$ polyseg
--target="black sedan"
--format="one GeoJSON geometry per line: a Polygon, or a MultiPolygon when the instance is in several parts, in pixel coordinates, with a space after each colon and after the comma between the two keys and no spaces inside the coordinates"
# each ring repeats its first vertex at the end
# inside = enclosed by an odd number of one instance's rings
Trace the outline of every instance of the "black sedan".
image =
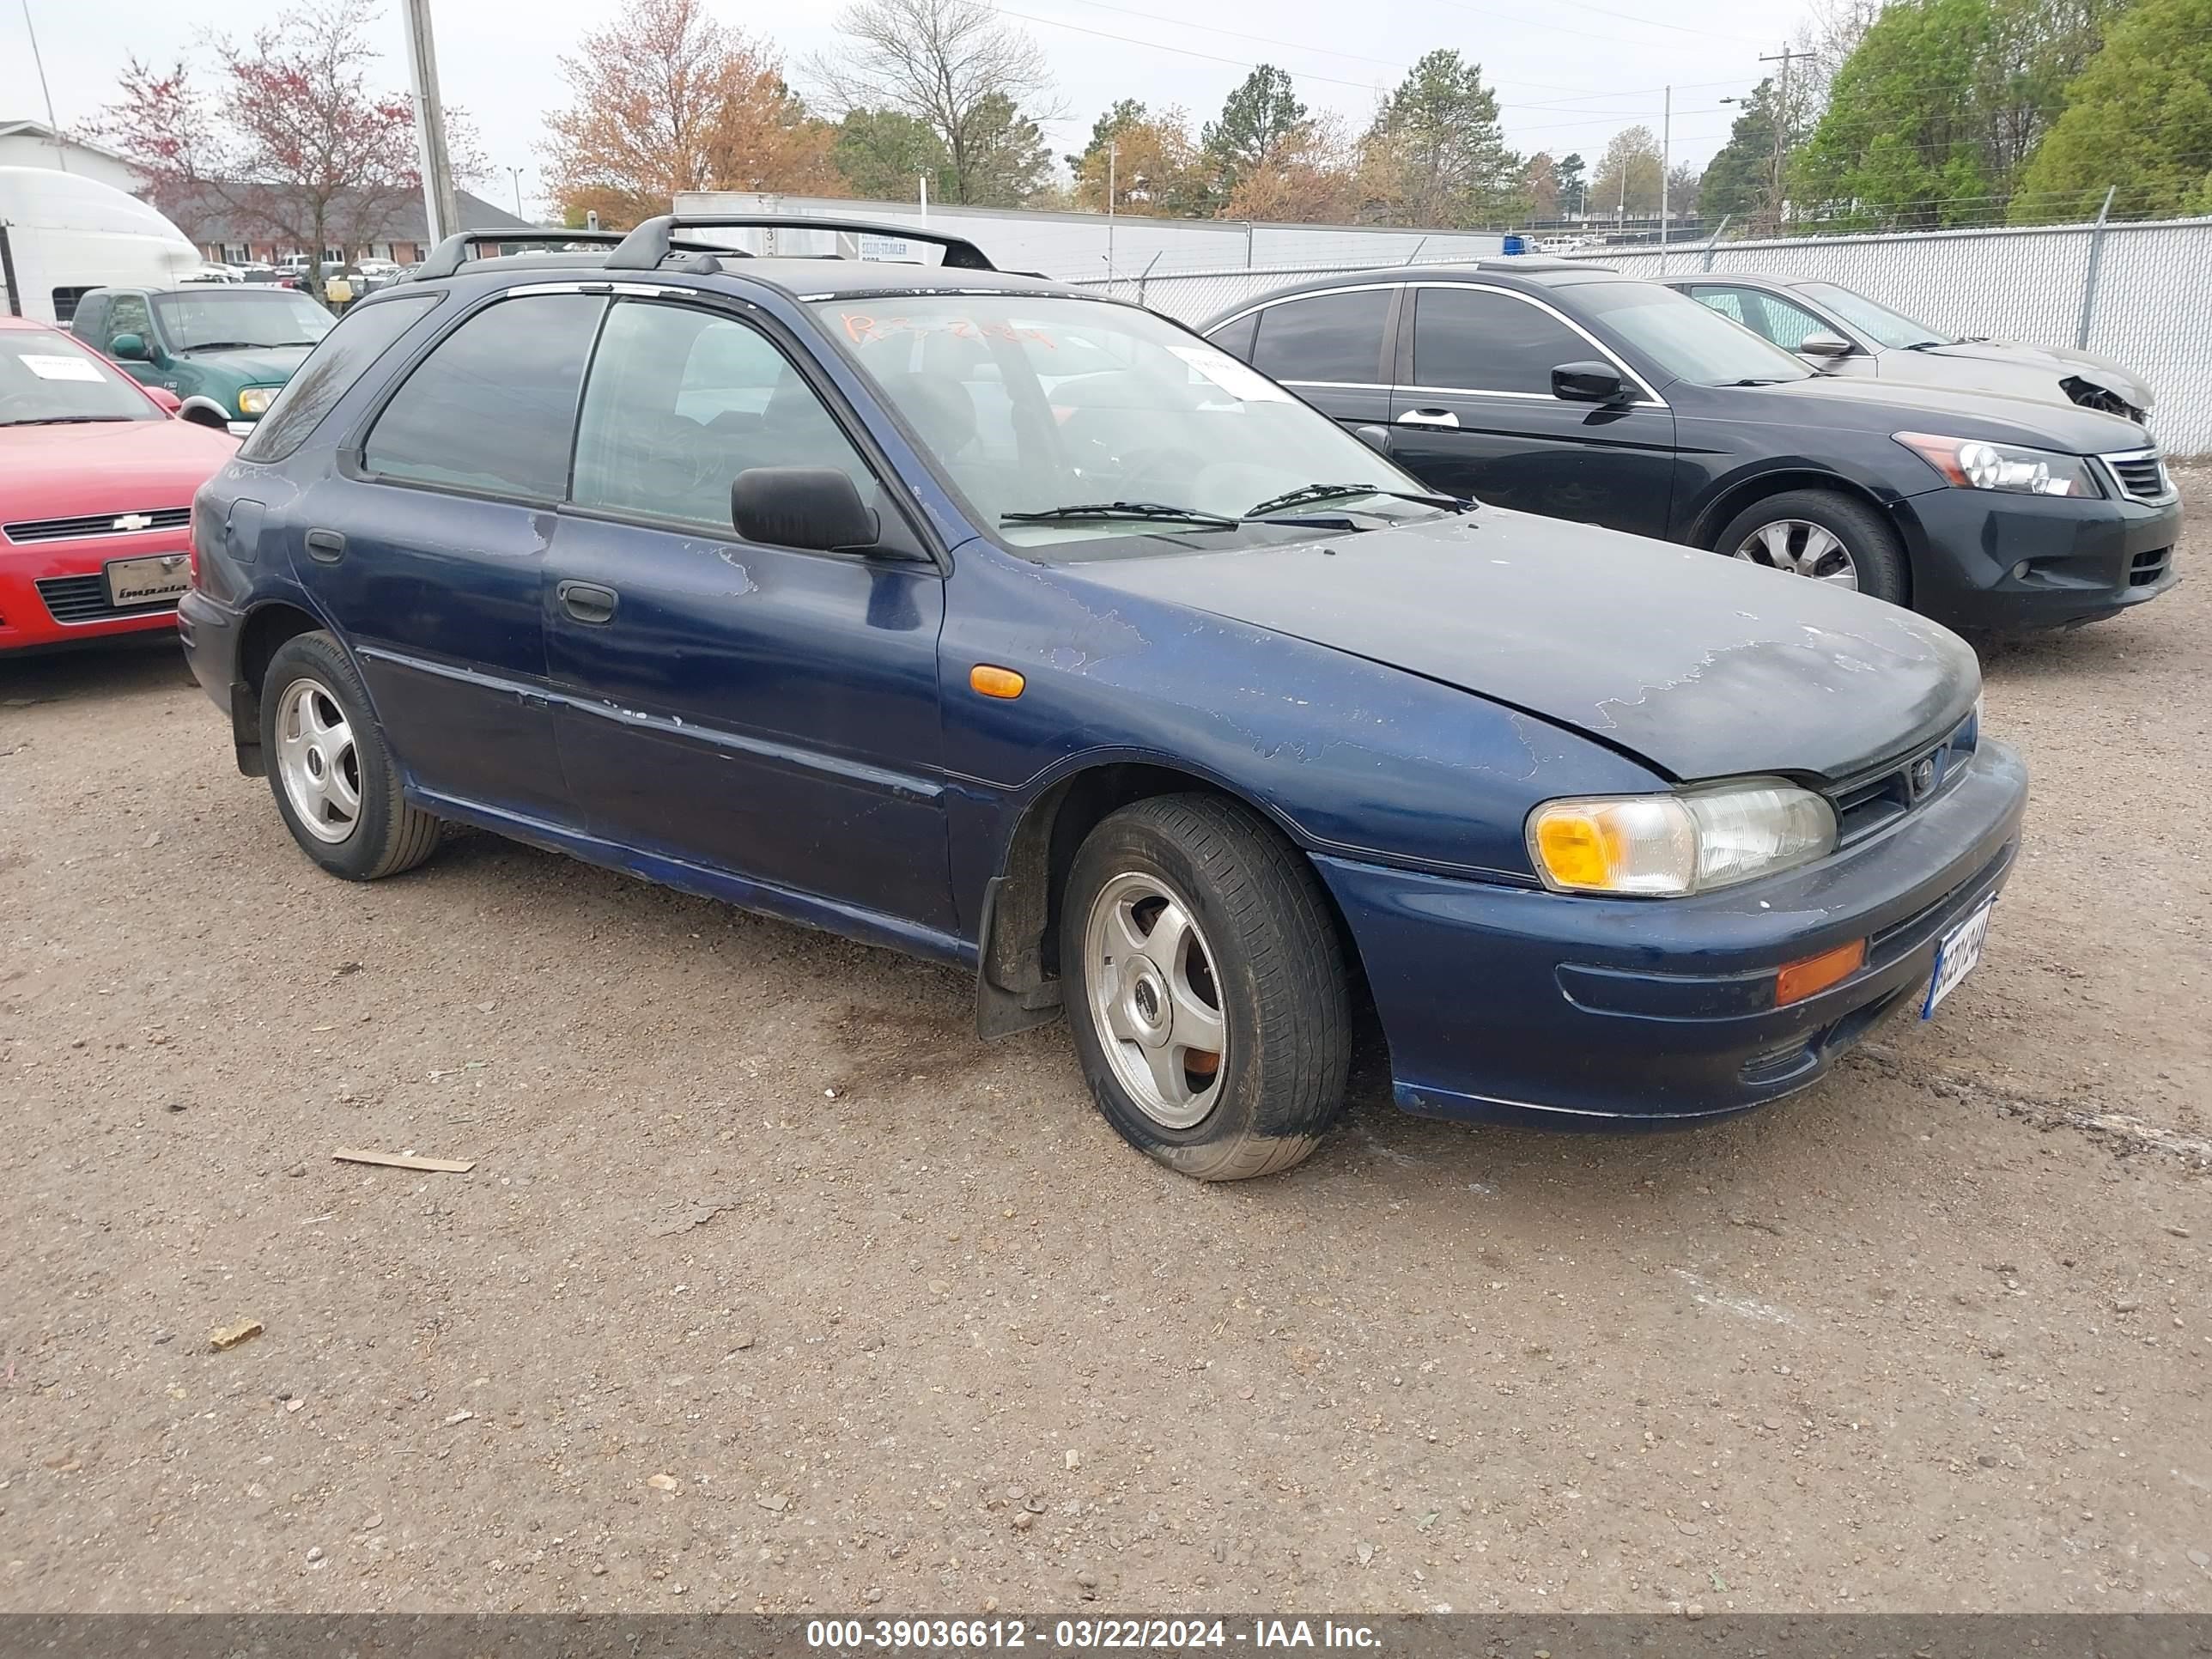
{"type": "Polygon", "coordinates": [[[1252,300],[1204,325],[1207,337],[1290,387],[1442,491],[1701,547],[1908,605],[1952,626],[2002,630],[2089,623],[2154,598],[2172,585],[2181,510],[2160,455],[2133,422],[2080,407],[1829,377],[1674,289],[1578,262],[1517,257],[1466,265],[1332,276],[1252,300]]]}
{"type": "Polygon", "coordinates": [[[2087,352],[1983,337],[1955,337],[1842,285],[1817,279],[1708,272],[1662,278],[1663,282],[1834,375],[2070,403],[2146,423],[2154,397],[2147,381],[2121,364],[2087,352]]]}

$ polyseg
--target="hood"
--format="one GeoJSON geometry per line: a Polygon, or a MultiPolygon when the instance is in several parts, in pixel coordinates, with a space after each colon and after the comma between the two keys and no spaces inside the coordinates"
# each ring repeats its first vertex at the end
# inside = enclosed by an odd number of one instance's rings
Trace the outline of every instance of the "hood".
{"type": "Polygon", "coordinates": [[[1536,515],[1486,507],[1450,520],[1285,546],[1101,561],[1067,568],[1087,583],[1221,616],[1389,665],[1534,714],[1622,749],[1678,781],[1758,774],[1844,778],[1942,736],[1970,711],[1980,687],[1974,653],[1949,630],[1899,607],[1706,552],[1536,515]]]}
{"type": "Polygon", "coordinates": [[[306,347],[255,347],[225,349],[187,351],[178,355],[178,360],[204,371],[212,370],[235,376],[240,386],[283,383],[295,371],[312,349],[306,347]]]}
{"type": "Polygon", "coordinates": [[[2077,376],[2112,392],[2135,407],[2147,410],[2153,406],[2154,394],[2145,381],[2118,362],[2087,352],[1995,339],[1967,341],[1894,355],[1963,365],[1987,365],[2000,372],[1987,383],[1993,391],[2011,392],[2011,371],[2033,374],[2040,384],[2055,386],[2057,381],[2077,376]]]}
{"type": "MultiPolygon", "coordinates": [[[[1799,398],[1820,406],[1816,418],[1824,423],[1841,420],[1862,429],[1887,433],[1911,429],[2083,454],[2120,452],[2143,447],[2143,428],[2130,420],[2073,404],[2055,390],[2015,396],[1962,384],[1954,374],[1924,382],[1816,374],[1809,379],[1753,388],[1730,389],[1732,394],[1771,400],[1774,420],[1806,420],[1810,413],[1784,406],[1799,398]]],[[[1893,359],[1917,353],[1884,353],[1882,374],[1887,377],[1893,359]]]]}
{"type": "Polygon", "coordinates": [[[182,420],[164,418],[142,421],[0,428],[0,494],[9,521],[128,512],[189,506],[198,488],[234,454],[238,443],[223,432],[182,420]]]}

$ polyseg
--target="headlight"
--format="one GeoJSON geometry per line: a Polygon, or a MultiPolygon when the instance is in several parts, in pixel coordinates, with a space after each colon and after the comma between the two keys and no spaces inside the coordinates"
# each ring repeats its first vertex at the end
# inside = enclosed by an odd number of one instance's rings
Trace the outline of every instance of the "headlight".
{"type": "Polygon", "coordinates": [[[2082,497],[2101,494],[2086,459],[2064,453],[1973,440],[1911,432],[1893,434],[1894,440],[1919,455],[1954,487],[2043,495],[2082,497]]]}
{"type": "Polygon", "coordinates": [[[250,387],[239,392],[237,401],[241,415],[258,416],[265,411],[276,395],[277,388],[269,387],[250,387]]]}
{"type": "Polygon", "coordinates": [[[1665,794],[1565,799],[1544,803],[1529,814],[1527,841],[1536,872],[1553,890],[1657,896],[1681,896],[1710,890],[1806,863],[1834,849],[1837,832],[1833,811],[1822,797],[1778,781],[1762,781],[1665,794]]]}

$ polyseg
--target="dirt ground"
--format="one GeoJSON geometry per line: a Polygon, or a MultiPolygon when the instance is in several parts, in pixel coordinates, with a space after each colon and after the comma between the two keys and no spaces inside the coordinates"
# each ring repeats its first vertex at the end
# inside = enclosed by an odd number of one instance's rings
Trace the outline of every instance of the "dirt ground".
{"type": "MultiPolygon", "coordinates": [[[[2033,766],[2031,838],[1980,969],[1932,1024],[1893,1024],[1819,1089],[1742,1121],[1674,1137],[1610,1139],[1476,1130],[1401,1117],[1370,1065],[1351,1119],[1310,1163],[1282,1179],[1213,1189],[1167,1174],[1121,1144],[1087,1103],[1060,1029],[983,1046],[962,977],[476,836],[412,876],[368,888],[322,878],[292,848],[262,784],[234,775],[222,723],[167,648],[0,665],[0,1608],[226,1609],[1107,1610],[2212,1609],[2212,872],[2203,828],[2212,715],[2212,578],[2186,548],[2181,590],[2128,619],[1991,654],[1988,718],[2033,766]],[[473,1158],[469,1175],[399,1173],[331,1161],[341,1146],[473,1158]],[[216,1353],[210,1329],[250,1317],[264,1334],[216,1353]]],[[[2188,479],[2200,526],[2212,512],[2212,471],[2188,479]]]]}

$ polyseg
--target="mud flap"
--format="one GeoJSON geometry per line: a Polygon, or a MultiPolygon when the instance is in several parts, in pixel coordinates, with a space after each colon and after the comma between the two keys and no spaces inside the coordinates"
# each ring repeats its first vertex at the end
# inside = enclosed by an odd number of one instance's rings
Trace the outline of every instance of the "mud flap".
{"type": "MultiPolygon", "coordinates": [[[[1043,977],[1031,951],[1018,966],[1003,961],[1006,948],[998,938],[996,927],[1006,878],[999,876],[988,883],[984,901],[977,980],[976,1030],[985,1041],[995,1041],[1051,1022],[1062,1013],[1059,981],[1043,977]],[[1023,987],[1018,990],[1001,981],[1012,980],[1023,987]]],[[[1018,933],[1024,927],[1018,917],[1012,924],[1018,933]]]]}
{"type": "Polygon", "coordinates": [[[243,681],[233,682],[229,688],[229,702],[236,764],[242,776],[261,777],[265,775],[265,764],[259,732],[260,703],[257,688],[243,681]]]}

